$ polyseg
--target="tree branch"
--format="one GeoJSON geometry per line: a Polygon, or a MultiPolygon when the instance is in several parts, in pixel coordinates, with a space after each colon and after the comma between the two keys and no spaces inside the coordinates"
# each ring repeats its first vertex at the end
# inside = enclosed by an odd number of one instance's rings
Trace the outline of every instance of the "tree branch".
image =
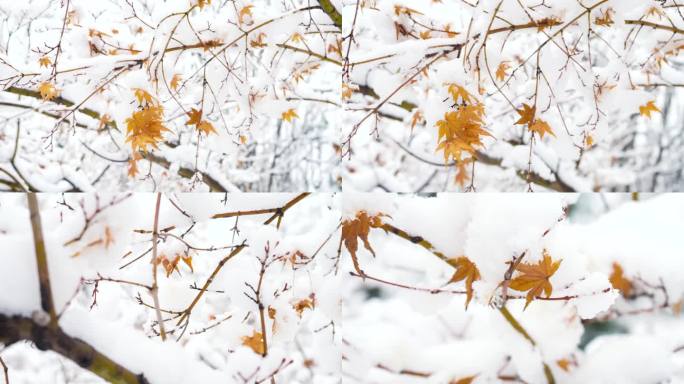
{"type": "Polygon", "coordinates": [[[318,2],[323,11],[329,16],[333,23],[337,28],[341,30],[342,26],[342,17],[341,15],[334,6],[330,0],[318,0],[318,2]]]}
{"type": "Polygon", "coordinates": [[[24,340],[33,342],[38,349],[44,351],[51,350],[73,361],[81,367],[90,371],[108,382],[115,384],[150,384],[142,374],[137,375],[96,350],[89,344],[79,339],[70,336],[62,331],[59,327],[41,326],[30,318],[18,316],[9,317],[0,313],[0,342],[9,345],[24,340]]]}
{"type": "Polygon", "coordinates": [[[56,329],[58,320],[51,291],[50,278],[48,268],[47,258],[39,209],[39,204],[35,193],[28,193],[27,196],[36,257],[40,286],[41,304],[43,311],[49,315],[49,326],[56,329]]]}

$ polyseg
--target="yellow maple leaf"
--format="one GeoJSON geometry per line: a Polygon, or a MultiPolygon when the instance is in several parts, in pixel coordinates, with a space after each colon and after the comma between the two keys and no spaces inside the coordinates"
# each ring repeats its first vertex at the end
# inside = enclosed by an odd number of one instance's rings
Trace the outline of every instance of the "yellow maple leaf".
{"type": "Polygon", "coordinates": [[[134,112],[132,116],[126,119],[127,129],[127,135],[126,142],[130,142],[133,150],[147,152],[147,146],[157,148],[157,143],[162,140],[162,133],[169,130],[163,124],[163,110],[161,106],[151,106],[134,112]]]}
{"type": "Polygon", "coordinates": [[[244,135],[240,135],[239,138],[240,143],[244,145],[244,144],[248,143],[246,142],[248,141],[247,136],[244,135]]]}
{"type": "Polygon", "coordinates": [[[547,133],[555,137],[555,135],[551,128],[546,121],[539,119],[535,119],[529,126],[529,131],[535,133],[539,134],[540,138],[543,139],[544,134],[547,133]]]}
{"type": "Polygon", "coordinates": [[[39,85],[38,89],[43,100],[49,101],[58,96],[59,92],[52,83],[48,82],[44,82],[39,85]]]}
{"type": "Polygon", "coordinates": [[[631,281],[625,277],[623,268],[618,262],[614,262],[612,266],[612,271],[609,280],[611,284],[615,289],[619,290],[623,297],[629,297],[632,292],[633,286],[631,281]]]}
{"type": "Polygon", "coordinates": [[[451,83],[448,87],[448,93],[453,97],[454,103],[458,103],[460,98],[462,103],[473,103],[473,98],[469,92],[463,87],[457,84],[451,83]]]}
{"type": "Polygon", "coordinates": [[[239,24],[244,24],[248,20],[250,25],[251,23],[252,13],[251,9],[255,6],[251,5],[245,5],[239,12],[238,16],[239,24]]]}
{"type": "Polygon", "coordinates": [[[495,75],[496,79],[500,81],[504,81],[504,80],[507,75],[507,71],[510,67],[510,65],[508,61],[502,61],[497,68],[495,75]]]}
{"type": "Polygon", "coordinates": [[[299,118],[299,117],[294,109],[291,108],[286,111],[282,113],[281,118],[286,121],[291,122],[292,122],[294,118],[299,118]]]}
{"type": "Polygon", "coordinates": [[[644,105],[639,107],[639,112],[641,116],[644,116],[650,119],[651,117],[651,112],[661,112],[661,110],[654,104],[654,100],[651,100],[644,105]]]}
{"type": "Polygon", "coordinates": [[[186,255],[185,256],[181,256],[181,260],[189,267],[192,272],[194,272],[194,269],[192,263],[192,256],[186,255]]]}
{"type": "Polygon", "coordinates": [[[482,137],[492,135],[482,127],[484,112],[484,108],[481,104],[473,105],[460,106],[457,110],[445,113],[444,119],[437,121],[436,125],[438,129],[438,143],[437,150],[443,150],[444,154],[445,164],[451,157],[457,162],[462,161],[462,153],[466,152],[475,157],[477,149],[483,146],[482,137]]]}
{"type": "Polygon", "coordinates": [[[212,133],[217,134],[217,132],[214,127],[211,123],[205,120],[202,120],[196,127],[199,132],[203,133],[208,136],[208,135],[212,133]]]}
{"type": "Polygon", "coordinates": [[[209,5],[211,4],[211,0],[198,0],[197,6],[198,5],[200,9],[203,9],[204,6],[209,5]]]}
{"type": "Polygon", "coordinates": [[[177,90],[179,83],[182,79],[183,78],[179,75],[181,74],[174,74],[170,82],[170,88],[175,91],[177,90]]]}
{"type": "Polygon", "coordinates": [[[264,345],[264,341],[262,333],[255,331],[254,330],[251,336],[242,336],[242,344],[252,349],[254,352],[263,356],[265,352],[264,345]]]}
{"type": "Polygon", "coordinates": [[[551,294],[553,290],[550,280],[560,266],[562,260],[553,261],[547,250],[543,250],[543,258],[535,264],[521,263],[515,268],[520,274],[510,281],[509,287],[514,290],[523,292],[527,291],[526,302],[525,308],[536,298],[544,294],[548,298],[551,294]]]}
{"type": "Polygon", "coordinates": [[[39,63],[40,67],[46,67],[46,68],[52,64],[50,57],[44,56],[39,59],[39,63]]]}
{"type": "Polygon", "coordinates": [[[466,310],[473,296],[473,290],[472,286],[473,282],[480,279],[480,275],[479,271],[474,263],[464,256],[453,259],[449,259],[448,263],[453,266],[456,270],[450,280],[449,283],[459,282],[465,280],[466,294],[466,310]]]}
{"type": "Polygon", "coordinates": [[[144,101],[146,105],[152,105],[156,103],[154,98],[150,93],[143,89],[139,88],[134,88],[134,95],[138,102],[142,107],[144,101]]]}

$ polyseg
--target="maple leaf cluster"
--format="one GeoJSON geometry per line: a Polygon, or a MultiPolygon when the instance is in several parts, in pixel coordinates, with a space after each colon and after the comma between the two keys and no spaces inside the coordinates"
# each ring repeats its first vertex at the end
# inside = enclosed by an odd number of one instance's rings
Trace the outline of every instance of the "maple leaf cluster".
{"type": "Polygon", "coordinates": [[[533,133],[537,133],[542,140],[545,133],[547,133],[555,137],[555,135],[553,131],[547,122],[543,120],[536,117],[536,106],[531,106],[527,104],[523,104],[523,108],[517,111],[520,117],[515,124],[520,125],[527,125],[529,131],[533,133]]]}
{"type": "Polygon", "coordinates": [[[438,140],[437,151],[443,151],[445,163],[452,159],[458,165],[465,161],[463,154],[465,153],[469,154],[471,158],[476,157],[477,150],[484,146],[481,138],[492,135],[487,130],[483,128],[483,120],[485,112],[483,104],[478,102],[465,88],[455,84],[451,84],[448,89],[454,101],[456,110],[445,113],[443,120],[437,121],[436,126],[438,129],[438,140]]]}

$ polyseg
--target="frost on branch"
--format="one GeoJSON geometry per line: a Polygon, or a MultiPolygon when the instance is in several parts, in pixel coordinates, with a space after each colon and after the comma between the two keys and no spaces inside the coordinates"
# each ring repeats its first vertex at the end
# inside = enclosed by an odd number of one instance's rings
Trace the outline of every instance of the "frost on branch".
{"type": "Polygon", "coordinates": [[[682,190],[681,141],[683,75],[681,57],[684,46],[684,16],[677,1],[610,0],[522,1],[345,0],[342,11],[345,21],[342,32],[343,64],[342,97],[345,107],[342,141],[344,185],[354,191],[388,190],[400,192],[460,190],[561,191],[682,190]]]}
{"type": "Polygon", "coordinates": [[[340,60],[339,39],[340,23],[334,16],[335,7],[326,9],[304,0],[286,2],[182,0],[152,1],[29,0],[22,2],[0,1],[3,24],[0,33],[0,181],[3,190],[64,191],[151,189],[207,191],[233,191],[328,190],[340,188],[335,174],[339,86],[335,73],[339,74],[340,60]]]}

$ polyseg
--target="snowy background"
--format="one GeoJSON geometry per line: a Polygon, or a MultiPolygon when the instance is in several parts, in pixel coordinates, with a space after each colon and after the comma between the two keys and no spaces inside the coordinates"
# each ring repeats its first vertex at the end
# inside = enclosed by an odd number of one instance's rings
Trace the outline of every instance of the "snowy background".
{"type": "MultiPolygon", "coordinates": [[[[646,384],[684,382],[684,323],[680,314],[684,297],[683,258],[684,195],[611,194],[555,195],[491,194],[425,196],[346,193],[342,195],[312,194],[295,201],[280,220],[264,224],[275,211],[255,211],[286,206],[301,195],[162,194],[159,216],[159,297],[169,339],[162,343],[147,285],[152,283],[151,243],[156,194],[39,195],[51,281],[60,327],[71,336],[80,338],[134,372],[143,374],[153,383],[259,383],[273,372],[276,383],[547,383],[549,373],[557,383],[623,383],[646,384]],[[522,265],[537,265],[547,257],[559,266],[548,277],[552,292],[541,292],[526,305],[527,290],[502,289],[511,261],[523,255],[522,265]],[[262,260],[274,260],[265,270],[262,293],[268,349],[266,358],[248,341],[260,327],[257,304],[247,296],[259,279],[262,260]],[[242,243],[247,247],[225,263],[186,321],[177,322],[221,259],[242,243]],[[455,265],[448,260],[465,256],[480,273],[472,282],[472,299],[466,308],[468,280],[454,280],[455,265]],[[365,278],[360,277],[350,254],[350,232],[357,240],[355,256],[365,278]],[[366,227],[351,225],[364,216],[373,218],[366,227]],[[503,316],[502,307],[519,327],[503,316]]],[[[42,313],[31,225],[25,195],[1,195],[0,208],[0,315],[35,318],[42,313]]],[[[39,351],[32,342],[25,341],[2,347],[0,355],[9,367],[10,383],[101,383],[101,379],[55,353],[39,351]]],[[[523,272],[517,268],[510,277],[515,281],[523,272]]]]}

